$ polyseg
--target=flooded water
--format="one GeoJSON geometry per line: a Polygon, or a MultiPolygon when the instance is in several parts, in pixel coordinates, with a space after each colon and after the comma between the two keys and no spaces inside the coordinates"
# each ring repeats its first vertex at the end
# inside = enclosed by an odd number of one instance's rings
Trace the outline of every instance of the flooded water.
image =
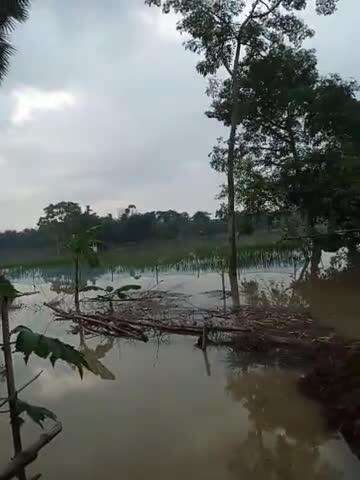
{"type": "MultiPolygon", "coordinates": [[[[31,357],[27,367],[19,354],[14,355],[16,382],[21,385],[42,369],[44,373],[20,397],[33,404],[47,407],[56,413],[63,426],[63,432],[41,452],[37,461],[27,469],[29,474],[42,473],[44,478],[55,480],[67,478],[94,480],[119,478],[126,480],[154,479],[159,480],[197,479],[216,480],[252,479],[257,480],[311,480],[354,479],[360,477],[360,464],[341,437],[327,430],[318,405],[300,395],[296,385],[299,371],[282,369],[275,365],[265,365],[220,349],[209,349],[207,358],[195,347],[193,338],[173,337],[164,342],[143,344],[120,340],[93,338],[86,341],[86,355],[98,375],[86,372],[83,381],[72,368],[59,362],[53,369],[48,361],[31,357]]],[[[56,282],[59,272],[49,271],[15,277],[15,285],[24,292],[36,288],[41,294],[26,299],[24,308],[11,312],[11,325],[24,324],[41,333],[60,338],[79,348],[79,338],[67,332],[69,324],[53,321],[43,302],[60,296],[56,282]]],[[[218,304],[221,281],[218,273],[169,272],[160,274],[160,288],[188,294],[187,303],[203,307],[218,304]]],[[[292,267],[280,267],[271,271],[245,271],[245,280],[275,281],[288,285],[294,273],[292,267]]],[[[12,454],[9,417],[3,413],[0,417],[0,465],[6,464],[12,454]]],[[[92,273],[91,280],[98,285],[121,285],[129,282],[129,276],[122,273],[92,273]]],[[[23,443],[25,447],[39,435],[39,429],[28,420],[22,428],[23,443]]],[[[153,272],[143,274],[136,282],[147,288],[155,285],[153,272]]],[[[71,274],[63,271],[62,283],[66,283],[71,274]]],[[[0,395],[5,397],[5,385],[2,381],[0,395]]]]}

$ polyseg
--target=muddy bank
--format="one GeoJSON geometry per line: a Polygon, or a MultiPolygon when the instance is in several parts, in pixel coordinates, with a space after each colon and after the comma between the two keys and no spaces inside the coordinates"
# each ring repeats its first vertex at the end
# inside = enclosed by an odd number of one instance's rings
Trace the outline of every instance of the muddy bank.
{"type": "Polygon", "coordinates": [[[301,378],[300,383],[300,387],[301,391],[310,397],[319,401],[322,405],[330,428],[341,432],[349,444],[355,454],[360,458],[360,343],[356,343],[350,348],[340,347],[328,349],[320,353],[317,358],[315,366],[310,372],[301,378]]]}

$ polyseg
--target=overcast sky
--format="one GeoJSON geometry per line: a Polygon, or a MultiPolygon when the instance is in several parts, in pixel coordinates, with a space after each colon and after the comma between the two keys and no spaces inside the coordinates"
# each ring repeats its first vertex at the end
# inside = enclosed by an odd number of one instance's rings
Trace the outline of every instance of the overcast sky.
{"type": "MultiPolygon", "coordinates": [[[[208,154],[221,131],[216,121],[207,119],[203,114],[208,104],[205,81],[193,71],[197,56],[184,51],[172,17],[162,15],[155,9],[144,6],[143,0],[34,0],[30,20],[17,28],[13,39],[18,52],[12,61],[10,74],[0,89],[0,229],[29,227],[35,224],[45,206],[52,202],[68,200],[90,205],[98,212],[116,214],[118,209],[132,203],[142,210],[174,209],[192,212],[199,209],[215,212],[218,203],[215,199],[222,178],[209,168],[208,154]]],[[[346,77],[360,78],[359,34],[360,0],[340,0],[338,12],[332,17],[317,17],[312,13],[307,14],[308,23],[318,31],[310,45],[318,50],[320,70],[324,73],[337,72],[346,77]]]]}

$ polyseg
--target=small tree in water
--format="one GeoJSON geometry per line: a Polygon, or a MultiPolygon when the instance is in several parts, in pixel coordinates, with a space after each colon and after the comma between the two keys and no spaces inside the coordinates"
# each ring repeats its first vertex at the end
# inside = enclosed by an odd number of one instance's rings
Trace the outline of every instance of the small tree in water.
{"type": "Polygon", "coordinates": [[[79,298],[80,286],[80,265],[82,260],[85,260],[89,266],[94,267],[99,266],[99,258],[93,247],[97,242],[95,237],[98,227],[94,227],[78,234],[74,234],[68,244],[68,248],[72,254],[74,266],[74,298],[75,308],[78,313],[80,310],[80,302],[79,298]]]}

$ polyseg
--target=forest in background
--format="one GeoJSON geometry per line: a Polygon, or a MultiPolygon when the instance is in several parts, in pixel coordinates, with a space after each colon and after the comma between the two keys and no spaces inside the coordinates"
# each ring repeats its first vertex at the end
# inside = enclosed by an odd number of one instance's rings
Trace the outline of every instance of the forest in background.
{"type": "MultiPolygon", "coordinates": [[[[59,253],[65,248],[72,235],[94,227],[98,227],[97,237],[100,241],[104,249],[117,245],[132,242],[141,242],[149,240],[168,240],[198,237],[213,237],[219,235],[225,235],[227,230],[227,222],[221,209],[213,219],[210,213],[202,211],[198,211],[192,215],[186,212],[178,212],[174,210],[154,211],[142,213],[137,210],[135,205],[130,205],[115,217],[110,214],[101,217],[88,206],[83,209],[77,202],[60,202],[46,207],[35,228],[20,231],[8,230],[0,233],[0,249],[9,250],[37,249],[45,247],[55,247],[59,253]]],[[[252,214],[238,213],[238,225],[239,233],[249,235],[256,230],[272,230],[279,226],[280,214],[252,214]]]]}

